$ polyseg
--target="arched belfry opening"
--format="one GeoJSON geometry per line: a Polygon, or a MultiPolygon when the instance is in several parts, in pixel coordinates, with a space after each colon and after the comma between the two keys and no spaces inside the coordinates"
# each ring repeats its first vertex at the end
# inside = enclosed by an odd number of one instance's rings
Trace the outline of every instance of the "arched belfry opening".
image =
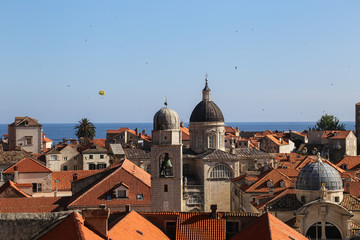
{"type": "Polygon", "coordinates": [[[333,240],[341,240],[342,238],[340,231],[336,226],[331,223],[327,222],[325,222],[323,226],[322,222],[318,222],[314,224],[307,230],[305,236],[311,239],[312,240],[318,240],[322,239],[333,240]]]}

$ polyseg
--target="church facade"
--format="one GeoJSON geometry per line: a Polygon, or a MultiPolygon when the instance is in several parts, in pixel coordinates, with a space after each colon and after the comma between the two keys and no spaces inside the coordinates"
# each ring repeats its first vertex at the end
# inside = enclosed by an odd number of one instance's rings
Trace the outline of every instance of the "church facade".
{"type": "Polygon", "coordinates": [[[202,92],[202,100],[194,109],[191,115],[189,124],[190,136],[190,148],[185,149],[182,144],[180,125],[180,119],[177,113],[166,106],[162,108],[155,114],[153,122],[151,157],[151,165],[152,185],[151,189],[152,199],[152,211],[210,211],[210,206],[216,204],[219,211],[230,211],[231,207],[230,198],[231,179],[240,175],[239,171],[240,167],[239,156],[235,153],[227,152],[225,148],[225,121],[222,113],[220,109],[211,99],[211,92],[206,78],[205,87],[202,92]]]}

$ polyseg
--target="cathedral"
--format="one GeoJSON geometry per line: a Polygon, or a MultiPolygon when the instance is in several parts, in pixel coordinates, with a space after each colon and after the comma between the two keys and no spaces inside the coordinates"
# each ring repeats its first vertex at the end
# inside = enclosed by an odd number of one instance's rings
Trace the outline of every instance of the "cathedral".
{"type": "Polygon", "coordinates": [[[184,149],[181,138],[180,119],[176,112],[166,106],[162,108],[154,115],[153,124],[151,154],[151,174],[152,185],[151,189],[152,207],[152,211],[210,211],[210,206],[216,204],[219,211],[230,211],[231,205],[230,201],[231,191],[231,178],[239,176],[239,158],[236,154],[225,151],[225,122],[224,117],[220,109],[211,99],[211,91],[208,85],[207,78],[202,94],[202,101],[197,104],[192,113],[189,121],[190,141],[190,148],[184,149]]]}

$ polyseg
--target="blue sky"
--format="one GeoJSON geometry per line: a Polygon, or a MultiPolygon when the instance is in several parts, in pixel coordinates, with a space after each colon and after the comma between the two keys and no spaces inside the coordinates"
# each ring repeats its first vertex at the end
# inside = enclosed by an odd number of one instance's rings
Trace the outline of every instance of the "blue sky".
{"type": "Polygon", "coordinates": [[[204,76],[207,72],[213,100],[222,110],[226,121],[317,121],[323,113],[333,114],[343,121],[354,121],[354,104],[360,101],[360,1],[264,1],[70,1],[0,1],[0,76],[2,107],[0,123],[12,123],[15,116],[31,116],[43,123],[75,122],[85,116],[94,122],[151,122],[155,112],[163,106],[164,99],[167,95],[169,107],[178,112],[182,120],[187,122],[194,107],[201,99],[201,91],[204,86],[204,76]],[[106,96],[102,97],[97,94],[100,89],[106,91],[106,96]]]}

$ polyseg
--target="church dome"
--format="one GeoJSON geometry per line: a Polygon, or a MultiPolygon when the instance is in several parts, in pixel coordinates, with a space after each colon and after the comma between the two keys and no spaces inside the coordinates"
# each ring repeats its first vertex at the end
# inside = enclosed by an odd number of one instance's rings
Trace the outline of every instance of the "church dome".
{"type": "Polygon", "coordinates": [[[211,100],[211,91],[209,87],[208,86],[208,82],[206,78],[206,84],[204,89],[203,90],[203,99],[194,109],[190,117],[190,122],[224,122],[224,118],[222,113],[219,107],[212,101],[211,100]]]}
{"type": "Polygon", "coordinates": [[[321,161],[320,156],[319,156],[317,161],[307,165],[302,169],[297,178],[296,189],[303,190],[319,190],[324,182],[327,190],[343,190],[343,184],[342,179],[340,175],[336,169],[326,163],[321,161]]]}
{"type": "Polygon", "coordinates": [[[194,109],[190,117],[190,122],[224,122],[224,118],[222,113],[220,109],[214,102],[210,101],[201,101],[194,109]]]}
{"type": "Polygon", "coordinates": [[[153,124],[153,130],[179,130],[180,128],[180,119],[178,114],[173,110],[169,108],[165,107],[163,107],[154,115],[153,124]]]}

